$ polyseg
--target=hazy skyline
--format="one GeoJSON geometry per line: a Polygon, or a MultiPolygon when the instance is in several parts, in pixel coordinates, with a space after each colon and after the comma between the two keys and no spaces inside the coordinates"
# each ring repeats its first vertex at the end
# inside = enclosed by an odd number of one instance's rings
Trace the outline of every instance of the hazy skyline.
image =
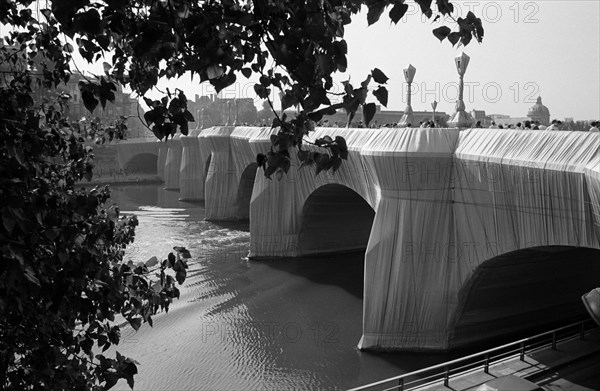
{"type": "MultiPolygon", "coordinates": [[[[464,51],[471,59],[465,78],[465,101],[467,110],[485,110],[487,114],[506,114],[516,117],[524,117],[539,95],[550,111],[552,118],[600,119],[600,0],[555,1],[514,1],[455,1],[455,16],[465,16],[469,9],[482,19],[485,30],[483,44],[472,41],[467,47],[455,48],[446,41],[440,43],[431,31],[442,24],[434,23],[421,16],[414,2],[408,2],[410,8],[406,16],[396,25],[390,22],[386,11],[375,25],[367,26],[366,11],[354,17],[352,23],[346,27],[345,38],[349,45],[348,71],[335,77],[338,82],[349,79],[357,86],[374,67],[380,68],[390,79],[387,84],[389,99],[387,110],[403,110],[406,104],[404,79],[401,70],[410,63],[417,69],[413,85],[412,107],[416,111],[431,110],[431,103],[434,99],[439,102],[437,110],[453,113],[457,93],[458,78],[453,59],[464,51]]],[[[191,100],[195,94],[204,95],[215,92],[209,83],[199,84],[197,77],[192,83],[188,76],[179,80],[161,81],[159,88],[181,88],[191,100]]],[[[259,108],[262,102],[254,95],[253,85],[256,79],[247,80],[240,74],[236,83],[222,92],[223,97],[252,97],[259,108]]],[[[78,59],[79,68],[102,73],[102,65],[82,67],[83,60],[78,59]]],[[[445,24],[453,28],[453,22],[449,21],[445,24]]],[[[370,94],[369,101],[376,101],[370,94]]]]}
{"type": "Polygon", "coordinates": [[[490,114],[497,113],[524,116],[540,94],[553,118],[574,117],[580,119],[600,118],[600,1],[541,1],[469,1],[457,2],[465,15],[471,9],[484,22],[485,34],[482,45],[473,41],[465,48],[455,49],[446,41],[440,43],[430,31],[438,25],[419,19],[414,6],[409,12],[414,13],[396,26],[384,22],[366,28],[366,19],[356,21],[347,31],[346,38],[349,43],[349,72],[359,79],[376,65],[389,76],[390,109],[403,109],[406,103],[402,90],[404,81],[401,70],[410,63],[417,68],[414,84],[412,103],[414,110],[431,110],[430,103],[435,99],[439,101],[438,110],[452,112],[456,96],[458,77],[453,59],[463,51],[472,58],[465,76],[465,102],[468,110],[474,109],[483,110],[490,114]]]}

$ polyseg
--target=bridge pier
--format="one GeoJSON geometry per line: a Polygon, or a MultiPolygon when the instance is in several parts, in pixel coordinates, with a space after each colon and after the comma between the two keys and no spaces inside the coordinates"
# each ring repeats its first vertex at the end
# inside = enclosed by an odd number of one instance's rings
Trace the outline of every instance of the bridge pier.
{"type": "Polygon", "coordinates": [[[164,182],[165,178],[165,166],[168,149],[166,142],[160,140],[156,142],[159,143],[157,163],[157,176],[158,176],[160,180],[164,182]]]}
{"type": "Polygon", "coordinates": [[[222,126],[205,129],[201,134],[199,139],[201,144],[201,148],[204,147],[210,152],[210,162],[207,171],[205,183],[205,203],[206,219],[214,221],[226,221],[235,219],[235,202],[237,194],[237,180],[233,166],[233,159],[230,148],[230,136],[235,127],[229,126],[222,126]]]}
{"type": "Polygon", "coordinates": [[[204,174],[205,170],[204,166],[206,160],[202,154],[199,143],[199,135],[202,129],[197,129],[190,132],[189,136],[181,136],[182,152],[180,174],[180,201],[200,201],[204,200],[204,174]]]}
{"type": "Polygon", "coordinates": [[[361,149],[365,164],[375,177],[381,193],[365,257],[365,274],[363,324],[363,335],[359,343],[360,349],[388,350],[402,348],[410,350],[433,349],[444,349],[448,347],[448,334],[447,325],[451,306],[456,294],[453,282],[456,278],[456,261],[453,249],[455,244],[452,198],[451,177],[443,172],[451,167],[453,150],[458,138],[458,130],[440,129],[404,129],[385,136],[384,140],[375,140],[361,149]]]}
{"type": "Polygon", "coordinates": [[[180,174],[182,155],[182,145],[179,134],[171,139],[166,141],[167,151],[165,159],[164,176],[164,188],[167,190],[179,190],[180,186],[180,174]]]}

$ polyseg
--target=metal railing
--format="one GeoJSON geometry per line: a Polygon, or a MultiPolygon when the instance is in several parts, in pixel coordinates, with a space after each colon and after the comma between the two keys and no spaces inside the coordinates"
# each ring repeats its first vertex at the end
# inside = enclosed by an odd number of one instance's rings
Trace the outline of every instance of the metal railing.
{"type": "Polygon", "coordinates": [[[444,386],[448,387],[451,377],[459,375],[464,375],[466,371],[481,369],[487,374],[491,365],[502,360],[518,356],[521,361],[525,361],[525,354],[539,349],[549,347],[555,351],[558,342],[573,339],[578,336],[581,340],[585,340],[585,333],[599,328],[590,319],[577,322],[510,343],[456,359],[387,379],[354,388],[347,391],[358,391],[371,390],[390,391],[394,390],[406,391],[443,381],[444,386]]]}

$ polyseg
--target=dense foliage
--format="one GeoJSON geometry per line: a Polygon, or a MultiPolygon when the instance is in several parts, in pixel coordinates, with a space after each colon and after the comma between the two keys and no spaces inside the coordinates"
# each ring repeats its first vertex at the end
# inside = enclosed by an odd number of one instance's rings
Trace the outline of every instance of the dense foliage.
{"type": "MultiPolygon", "coordinates": [[[[239,76],[260,75],[254,91],[268,101],[272,89],[281,90],[283,109],[297,105],[301,110],[295,118],[276,117],[273,125],[281,130],[272,139],[272,151],[257,157],[267,176],[290,169],[290,152],[294,148],[302,164],[315,164],[318,171],[338,168],[349,152],[342,137],[326,137],[317,141],[324,153],[302,150],[303,139],[323,116],[343,108],[351,118],[361,107],[367,124],[375,113],[375,102],[368,102],[368,85],[372,81],[378,85],[371,95],[383,105],[387,105],[386,75],[376,67],[358,87],[346,81],[341,103],[330,102],[333,74],[347,68],[347,48],[343,29],[365,5],[369,24],[376,23],[387,8],[390,19],[396,24],[409,10],[405,0],[224,0],[220,1],[160,0],[57,0],[38,3],[39,12],[32,12],[32,0],[0,0],[0,22],[13,27],[0,49],[0,215],[0,389],[108,389],[123,377],[132,387],[137,369],[134,361],[119,354],[111,359],[98,352],[119,343],[119,316],[136,329],[180,295],[174,283],[185,281],[187,250],[178,247],[162,263],[155,258],[136,265],[124,261],[124,249],[133,240],[136,218],[120,215],[118,207],[109,203],[109,188],[81,189],[79,182],[93,175],[93,152],[66,113],[64,99],[43,103],[44,91],[70,79],[71,53],[76,49],[90,63],[110,59],[104,63],[105,74],[80,81],[81,96],[88,110],[115,99],[116,82],[143,96],[155,86],[160,77],[173,78],[190,73],[210,82],[218,91],[234,83],[239,76]],[[173,267],[176,277],[164,272],[173,267]]],[[[150,108],[144,118],[160,140],[179,132],[187,134],[189,121],[194,120],[182,91],[166,91],[164,99],[145,101],[150,108]]],[[[432,32],[438,39],[465,45],[484,36],[481,21],[471,14],[456,20],[458,31],[442,26],[432,32]]],[[[454,7],[446,0],[414,0],[428,18],[451,15],[454,7]]]]}
{"type": "MultiPolygon", "coordinates": [[[[387,106],[388,93],[384,85],[388,78],[376,67],[359,86],[345,82],[341,102],[333,104],[330,99],[334,73],[346,71],[348,46],[344,38],[344,28],[352,21],[352,17],[366,7],[368,24],[376,23],[387,9],[391,22],[398,23],[410,9],[406,0],[226,0],[220,1],[166,0],[109,0],[94,2],[87,0],[51,1],[51,9],[41,11],[45,18],[42,30],[32,26],[31,14],[21,13],[7,18],[11,23],[26,26],[29,30],[16,40],[20,43],[34,38],[45,47],[45,57],[42,63],[58,64],[43,69],[55,78],[64,77],[72,45],[59,42],[61,37],[68,36],[76,42],[80,54],[90,62],[100,61],[107,52],[112,53],[112,61],[104,63],[106,76],[143,95],[153,88],[159,79],[195,75],[202,81],[209,81],[217,91],[231,85],[242,75],[247,78],[254,74],[261,76],[254,88],[259,97],[269,99],[272,88],[281,91],[283,109],[297,105],[301,110],[293,119],[276,117],[273,125],[280,128],[277,142],[266,156],[259,156],[259,162],[265,165],[267,175],[290,166],[288,148],[295,147],[302,148],[303,139],[324,115],[343,109],[348,113],[350,121],[358,109],[362,108],[367,127],[376,110],[375,102],[368,102],[368,85],[373,80],[378,86],[371,94],[381,105],[387,106]]],[[[464,18],[451,16],[455,7],[447,0],[413,0],[423,14],[433,20],[450,18],[455,20],[456,32],[443,25],[433,30],[433,35],[454,45],[468,45],[474,38],[481,43],[484,33],[480,19],[470,12],[464,18]]],[[[174,135],[178,130],[187,135],[189,121],[193,118],[180,94],[167,91],[165,98],[148,102],[151,109],[145,117],[155,135],[160,139],[174,135]]],[[[82,83],[83,100],[91,108],[114,96],[112,82],[102,78],[100,83],[82,83]]],[[[303,161],[317,164],[322,170],[336,167],[339,156],[330,153],[331,159],[316,159],[310,154],[298,155],[303,161]]],[[[334,143],[323,142],[324,147],[340,146],[334,143]]]]}

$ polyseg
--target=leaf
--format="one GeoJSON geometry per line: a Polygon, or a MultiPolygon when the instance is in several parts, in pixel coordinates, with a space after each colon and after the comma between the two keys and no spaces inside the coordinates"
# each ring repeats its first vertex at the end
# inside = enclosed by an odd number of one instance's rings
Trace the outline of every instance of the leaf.
{"type": "Polygon", "coordinates": [[[252,70],[250,68],[244,67],[246,68],[242,68],[241,71],[244,77],[245,76],[246,78],[250,78],[252,74],[252,70]]]}
{"type": "Polygon", "coordinates": [[[337,156],[332,158],[332,169],[334,173],[340,168],[342,163],[342,159],[341,158],[337,156]]]}
{"type": "Polygon", "coordinates": [[[158,292],[162,291],[163,287],[163,285],[160,280],[157,280],[153,283],[152,288],[153,290],[158,293],[158,292]]]}
{"type": "Polygon", "coordinates": [[[432,0],[415,0],[415,2],[419,4],[420,7],[423,14],[427,16],[427,18],[431,18],[432,14],[432,11],[431,6],[432,0]]]}
{"type": "Polygon", "coordinates": [[[397,0],[392,8],[389,13],[389,18],[393,21],[396,25],[400,19],[405,15],[409,8],[405,3],[404,5],[403,0],[397,0]]]}
{"type": "Polygon", "coordinates": [[[145,262],[145,266],[149,268],[158,264],[159,262],[157,257],[155,256],[153,256],[145,262]]]}
{"type": "Polygon", "coordinates": [[[81,90],[81,97],[87,110],[91,113],[93,113],[93,112],[98,105],[99,104],[99,100],[95,98],[94,94],[87,88],[81,90]]]}
{"type": "Polygon", "coordinates": [[[458,43],[461,37],[461,34],[458,32],[453,32],[449,34],[447,38],[452,44],[454,46],[458,43]]]}
{"type": "Polygon", "coordinates": [[[267,158],[265,154],[260,153],[256,155],[256,160],[258,167],[263,167],[264,170],[267,160],[267,158]]]}
{"type": "Polygon", "coordinates": [[[443,15],[447,15],[451,14],[454,10],[454,5],[447,0],[436,0],[437,5],[439,12],[443,15]]]}
{"type": "Polygon", "coordinates": [[[365,125],[367,128],[370,122],[373,118],[376,112],[376,107],[375,103],[370,103],[363,105],[363,114],[365,125]]]}
{"type": "Polygon", "coordinates": [[[175,262],[175,264],[173,268],[176,271],[180,271],[185,270],[185,266],[183,262],[179,259],[175,262]]]}
{"type": "Polygon", "coordinates": [[[385,8],[387,2],[383,1],[377,1],[370,4],[369,7],[368,11],[367,16],[368,25],[371,25],[378,21],[385,8]]]}
{"type": "Polygon", "coordinates": [[[278,166],[274,166],[270,165],[266,168],[265,173],[265,177],[269,179],[271,179],[271,175],[277,171],[278,170],[278,166]]]}
{"type": "Polygon", "coordinates": [[[176,277],[175,277],[177,281],[180,285],[184,283],[186,278],[186,273],[185,268],[184,270],[180,270],[176,272],[176,277]]]}
{"type": "Polygon", "coordinates": [[[316,176],[322,171],[326,170],[331,166],[330,163],[331,160],[329,155],[325,154],[320,154],[318,160],[315,160],[316,164],[316,171],[315,176],[316,176]]]}
{"type": "Polygon", "coordinates": [[[189,128],[188,123],[187,121],[179,125],[179,128],[182,135],[187,136],[189,133],[189,128]]]}
{"type": "Polygon", "coordinates": [[[119,377],[118,375],[110,372],[106,372],[104,376],[106,382],[104,388],[106,390],[108,390],[118,383],[119,377]]]}
{"type": "Polygon", "coordinates": [[[287,157],[283,159],[280,164],[280,168],[287,174],[291,166],[291,160],[287,157]]]}
{"type": "Polygon", "coordinates": [[[269,96],[270,92],[270,89],[265,87],[260,84],[255,84],[254,87],[254,89],[256,93],[261,99],[265,99],[269,96]]]}
{"type": "Polygon", "coordinates": [[[210,80],[211,85],[212,85],[217,93],[235,83],[236,79],[236,75],[232,72],[220,77],[213,79],[210,80]]]}
{"type": "Polygon", "coordinates": [[[183,114],[184,117],[186,121],[191,122],[195,122],[194,118],[190,111],[186,110],[185,110],[183,114]]]}
{"type": "Polygon", "coordinates": [[[190,259],[191,257],[191,255],[189,251],[184,247],[178,246],[173,247],[173,249],[184,259],[190,259]]]}
{"type": "Polygon", "coordinates": [[[381,86],[376,90],[372,93],[383,106],[387,107],[388,99],[388,92],[386,88],[381,86]]]}
{"type": "Polygon", "coordinates": [[[444,40],[451,33],[451,29],[449,27],[445,26],[441,26],[441,27],[434,29],[433,32],[434,36],[440,40],[440,42],[444,40]]]}
{"type": "Polygon", "coordinates": [[[81,347],[83,351],[89,355],[93,354],[92,353],[91,349],[92,349],[94,343],[92,339],[88,337],[87,337],[82,341],[80,343],[81,347]]]}
{"type": "Polygon", "coordinates": [[[380,69],[376,68],[371,71],[371,75],[372,75],[374,81],[380,84],[384,84],[389,80],[388,78],[380,69]]]}
{"type": "Polygon", "coordinates": [[[309,152],[305,150],[299,150],[297,154],[298,160],[299,160],[303,162],[308,160],[309,158],[309,152]]]}
{"type": "Polygon", "coordinates": [[[215,79],[221,77],[224,73],[223,69],[220,65],[213,64],[206,68],[207,75],[209,80],[215,79]]]}
{"type": "Polygon", "coordinates": [[[142,318],[138,316],[136,317],[131,317],[127,319],[129,323],[135,331],[138,331],[141,326],[142,322],[142,318]]]}

